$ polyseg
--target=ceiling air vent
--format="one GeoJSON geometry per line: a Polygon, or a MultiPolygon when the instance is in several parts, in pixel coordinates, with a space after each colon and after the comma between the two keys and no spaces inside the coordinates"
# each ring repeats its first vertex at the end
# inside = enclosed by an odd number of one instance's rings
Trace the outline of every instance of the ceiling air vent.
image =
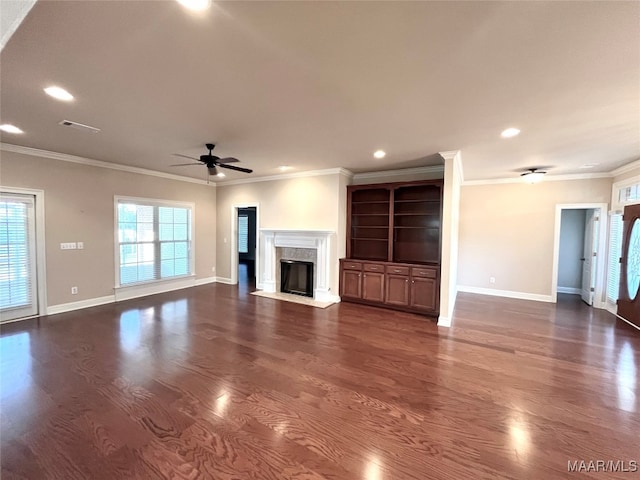
{"type": "Polygon", "coordinates": [[[64,121],[59,122],[59,125],[93,133],[97,133],[101,130],[98,128],[83,124],[67,120],[62,120],[64,121]]]}

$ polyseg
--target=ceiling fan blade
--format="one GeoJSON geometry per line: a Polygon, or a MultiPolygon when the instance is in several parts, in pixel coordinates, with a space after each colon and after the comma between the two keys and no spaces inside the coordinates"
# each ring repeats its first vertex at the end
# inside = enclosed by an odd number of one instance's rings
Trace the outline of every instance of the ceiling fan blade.
{"type": "Polygon", "coordinates": [[[253,170],[235,166],[226,164],[218,164],[220,167],[229,169],[242,172],[245,173],[251,173],[254,171],[253,170]]]}
{"type": "Polygon", "coordinates": [[[200,160],[197,158],[181,154],[175,153],[174,153],[171,155],[190,159],[193,160],[200,160]]]}
{"type": "Polygon", "coordinates": [[[185,163],[181,164],[174,164],[170,165],[171,167],[182,166],[200,165],[202,164],[200,163],[185,163]]]}
{"type": "Polygon", "coordinates": [[[236,158],[232,157],[224,157],[226,158],[221,158],[216,161],[219,163],[235,163],[240,161],[236,158]]]}

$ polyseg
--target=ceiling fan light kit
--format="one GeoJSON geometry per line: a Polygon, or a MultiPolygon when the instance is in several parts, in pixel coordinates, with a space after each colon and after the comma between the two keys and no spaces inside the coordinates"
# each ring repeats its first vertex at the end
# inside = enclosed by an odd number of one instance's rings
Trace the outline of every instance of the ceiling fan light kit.
{"type": "Polygon", "coordinates": [[[181,154],[174,154],[172,155],[182,157],[201,162],[202,163],[195,163],[175,164],[170,166],[182,166],[199,165],[204,164],[207,168],[209,175],[216,176],[218,175],[217,167],[233,170],[245,173],[252,173],[254,170],[235,166],[228,164],[239,162],[238,158],[230,157],[221,158],[212,154],[212,150],[215,148],[215,144],[211,143],[204,144],[210,153],[202,155],[198,158],[192,157],[181,154]]]}
{"type": "Polygon", "coordinates": [[[531,168],[525,172],[520,175],[526,182],[531,184],[540,182],[544,176],[548,172],[544,171],[541,171],[536,168],[531,168]]]}

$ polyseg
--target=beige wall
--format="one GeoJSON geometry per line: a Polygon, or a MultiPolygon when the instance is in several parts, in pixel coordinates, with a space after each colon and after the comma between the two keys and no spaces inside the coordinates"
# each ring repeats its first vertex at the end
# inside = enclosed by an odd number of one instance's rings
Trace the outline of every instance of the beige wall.
{"type": "Polygon", "coordinates": [[[118,195],[189,202],[195,203],[195,271],[197,278],[213,277],[212,268],[215,264],[216,221],[215,188],[203,185],[42,158],[2,151],[0,167],[0,182],[3,186],[44,190],[45,210],[47,293],[49,306],[113,295],[115,283],[114,234],[114,196],[118,195]],[[59,243],[84,241],[84,250],[60,250],[59,243]],[[79,286],[78,295],[71,295],[71,286],[79,286]]]}
{"type": "Polygon", "coordinates": [[[337,174],[285,179],[227,186],[217,186],[217,276],[228,280],[232,277],[231,272],[230,243],[231,239],[232,211],[234,205],[251,204],[259,204],[259,221],[258,228],[289,229],[313,229],[330,230],[337,233],[331,239],[331,249],[330,260],[332,264],[331,295],[338,295],[338,252],[344,252],[344,207],[340,205],[345,202],[342,190],[346,181],[344,176],[337,174]]]}
{"type": "Polygon", "coordinates": [[[555,208],[557,204],[592,203],[609,203],[611,194],[611,178],[564,181],[548,181],[533,185],[518,183],[463,186],[461,192],[458,285],[543,295],[551,295],[555,220],[555,208]],[[491,276],[496,277],[495,285],[488,282],[491,276]]]}

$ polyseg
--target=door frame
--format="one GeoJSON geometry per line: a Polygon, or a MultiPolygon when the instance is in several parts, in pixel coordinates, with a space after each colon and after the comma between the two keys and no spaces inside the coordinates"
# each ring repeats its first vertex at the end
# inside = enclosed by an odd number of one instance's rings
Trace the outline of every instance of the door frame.
{"type": "Polygon", "coordinates": [[[20,321],[30,318],[47,315],[46,269],[45,218],[45,197],[44,190],[31,189],[16,187],[0,186],[0,191],[4,193],[11,194],[28,195],[34,197],[35,230],[35,236],[36,244],[35,248],[36,254],[36,278],[37,298],[38,312],[36,315],[10,320],[4,323],[20,321]]]}
{"type": "Polygon", "coordinates": [[[260,221],[260,212],[259,203],[245,203],[232,205],[231,210],[231,224],[230,247],[230,263],[231,267],[230,278],[230,283],[234,285],[238,284],[238,247],[237,243],[238,235],[238,209],[255,207],[256,211],[256,244],[255,263],[256,285],[256,289],[262,289],[262,283],[258,277],[260,261],[260,239],[259,235],[260,221]]]}
{"type": "Polygon", "coordinates": [[[603,220],[608,219],[608,203],[581,203],[577,204],[556,204],[552,274],[552,286],[551,297],[553,303],[557,303],[558,273],[562,210],[584,210],[593,209],[599,211],[598,216],[599,219],[596,263],[596,282],[595,286],[593,307],[602,309],[606,308],[605,288],[606,280],[606,262],[608,223],[603,220]]]}

